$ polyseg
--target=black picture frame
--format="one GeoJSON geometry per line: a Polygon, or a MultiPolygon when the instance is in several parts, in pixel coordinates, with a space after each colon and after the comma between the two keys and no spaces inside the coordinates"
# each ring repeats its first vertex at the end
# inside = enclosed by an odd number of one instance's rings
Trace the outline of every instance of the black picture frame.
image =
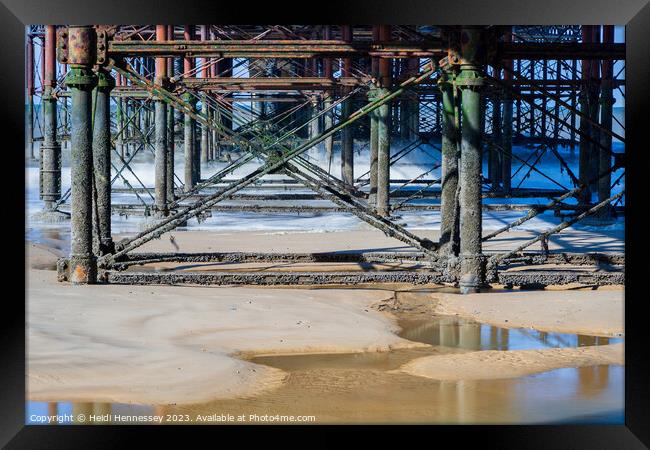
{"type": "MultiPolygon", "coordinates": [[[[0,444],[9,448],[117,448],[130,441],[136,433],[151,431],[160,439],[168,439],[167,427],[149,427],[25,426],[25,299],[26,275],[19,256],[24,250],[18,238],[25,231],[20,212],[25,200],[18,191],[24,186],[22,143],[24,138],[24,38],[26,24],[115,23],[203,23],[209,18],[209,23],[296,23],[305,24],[340,23],[377,24],[381,23],[455,25],[505,24],[520,25],[605,24],[626,25],[626,219],[625,246],[626,258],[625,323],[626,331],[625,360],[625,425],[497,426],[491,427],[473,426],[468,429],[475,432],[481,444],[499,448],[647,448],[650,444],[648,348],[642,335],[645,325],[642,271],[645,265],[643,249],[637,244],[643,242],[642,189],[643,152],[646,144],[650,71],[650,6],[647,0],[629,0],[622,2],[599,0],[538,0],[534,1],[494,0],[488,2],[460,0],[329,1],[309,5],[277,2],[253,3],[206,1],[151,0],[136,2],[121,0],[86,1],[4,0],[0,10],[0,40],[2,68],[2,120],[5,166],[5,225],[9,225],[5,240],[17,247],[5,253],[4,282],[13,288],[14,294],[5,295],[1,332],[2,338],[0,431],[0,444]],[[23,290],[16,286],[19,279],[25,279],[23,290]]],[[[424,429],[425,436],[442,443],[441,436],[450,433],[454,439],[470,437],[467,427],[438,427],[434,434],[424,429]]],[[[321,431],[320,427],[302,426],[312,432],[321,431]]],[[[277,427],[262,427],[255,430],[276,431],[277,427]]],[[[387,431],[383,430],[374,434],[382,439],[387,431]]],[[[204,427],[200,431],[215,431],[214,427],[204,427]]],[[[197,427],[182,427],[195,433],[197,427]]],[[[225,428],[217,428],[222,437],[225,428]]],[[[330,431],[324,430],[326,440],[330,431]]]]}

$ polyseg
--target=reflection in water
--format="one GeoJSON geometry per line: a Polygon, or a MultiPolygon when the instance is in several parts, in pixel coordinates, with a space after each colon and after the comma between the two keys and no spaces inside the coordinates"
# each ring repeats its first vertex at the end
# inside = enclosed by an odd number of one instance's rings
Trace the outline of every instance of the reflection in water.
{"type": "MultiPolygon", "coordinates": [[[[314,415],[319,423],[549,423],[586,423],[590,421],[604,423],[623,423],[623,386],[624,368],[620,366],[596,366],[590,367],[560,369],[516,379],[446,382],[430,380],[394,372],[367,370],[314,370],[291,372],[285,385],[275,390],[254,397],[217,401],[196,405],[149,406],[99,403],[58,403],[58,413],[85,414],[85,423],[95,424],[116,423],[160,423],[154,420],[126,420],[122,418],[141,415],[160,416],[161,423],[178,423],[186,418],[195,423],[198,416],[221,415],[245,415],[247,424],[251,415],[314,415]],[[106,414],[121,419],[105,421],[106,414]]],[[[28,402],[28,424],[42,423],[32,419],[34,415],[50,413],[50,404],[43,402],[28,402]]],[[[224,423],[218,419],[203,423],[224,423]]],[[[284,358],[298,358],[302,356],[287,356],[284,358]]]]}
{"type": "Polygon", "coordinates": [[[433,319],[401,320],[398,323],[403,330],[398,334],[404,338],[412,341],[421,342],[436,346],[453,347],[469,350],[515,350],[572,347],[603,345],[623,342],[623,338],[611,338],[559,333],[543,332],[524,328],[510,329],[496,327],[453,316],[438,316],[433,319]]]}
{"type": "Polygon", "coordinates": [[[402,338],[429,344],[433,347],[350,354],[279,355],[253,357],[252,362],[282,369],[288,373],[285,383],[276,389],[250,397],[215,401],[197,405],[145,405],[63,402],[56,403],[28,402],[27,424],[43,423],[42,416],[57,416],[65,419],[58,423],[71,423],[66,414],[77,424],[80,414],[86,423],[100,424],[109,423],[229,423],[223,420],[199,421],[198,416],[246,416],[245,424],[263,419],[251,420],[250,415],[313,415],[319,423],[588,423],[623,423],[624,366],[599,366],[559,369],[515,379],[439,381],[409,375],[395,370],[415,358],[436,354],[489,350],[512,350],[603,345],[624,341],[620,339],[542,332],[525,329],[504,329],[454,317],[440,316],[432,319],[399,321],[402,338]]]}

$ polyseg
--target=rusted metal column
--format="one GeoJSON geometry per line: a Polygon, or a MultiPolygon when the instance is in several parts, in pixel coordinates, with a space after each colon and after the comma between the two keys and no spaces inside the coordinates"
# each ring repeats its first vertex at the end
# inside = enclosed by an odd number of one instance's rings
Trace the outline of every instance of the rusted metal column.
{"type": "MultiPolygon", "coordinates": [[[[612,131],[613,118],[613,105],[615,101],[613,94],[613,62],[610,60],[603,60],[602,65],[601,95],[600,106],[600,124],[605,130],[612,131]]],[[[612,137],[607,133],[600,133],[600,143],[602,146],[599,150],[599,156],[598,173],[601,174],[606,172],[611,166],[612,137]]],[[[611,173],[607,171],[607,175],[601,177],[598,181],[598,197],[600,203],[611,196],[611,173]]],[[[603,43],[608,44],[614,42],[614,26],[606,25],[603,28],[603,43]]],[[[611,215],[611,206],[608,205],[599,210],[598,216],[602,219],[608,219],[611,215]]]]}
{"type": "Polygon", "coordinates": [[[441,254],[452,255],[458,255],[458,206],[457,202],[458,174],[458,131],[456,119],[458,113],[454,94],[453,77],[453,71],[443,71],[439,83],[442,96],[441,106],[442,140],[441,144],[442,150],[442,157],[441,176],[442,180],[441,191],[441,205],[440,250],[441,254]]]}
{"type": "MultiPolygon", "coordinates": [[[[123,143],[125,134],[124,125],[123,97],[117,98],[116,119],[117,130],[116,145],[116,149],[122,158],[124,158],[124,147],[123,143]]],[[[122,75],[118,73],[116,77],[116,86],[123,86],[123,81],[122,75]]]]}
{"type": "MultiPolygon", "coordinates": [[[[504,193],[509,193],[511,189],[512,167],[512,155],[513,115],[513,99],[509,90],[504,94],[503,103],[502,132],[502,139],[501,144],[503,151],[501,158],[501,173],[502,189],[504,193]]],[[[514,64],[512,60],[504,60],[504,75],[503,77],[506,82],[512,80],[512,72],[514,64]]],[[[504,36],[504,42],[512,42],[512,34],[510,30],[504,36]]]]}
{"type": "MultiPolygon", "coordinates": [[[[589,174],[588,178],[591,182],[590,189],[592,193],[597,193],[599,189],[599,184],[597,180],[599,170],[600,148],[597,143],[600,141],[600,132],[599,128],[595,126],[590,126],[590,135],[591,139],[589,157],[589,174]]],[[[589,93],[589,114],[593,123],[599,123],[600,72],[600,65],[601,61],[593,60],[591,62],[590,84],[589,93]]],[[[600,43],[600,26],[592,26],[592,43],[600,43]]]]}
{"type": "MultiPolygon", "coordinates": [[[[369,139],[370,151],[370,166],[369,177],[370,181],[369,186],[370,189],[368,201],[370,205],[376,205],[378,167],[378,137],[379,117],[378,119],[379,110],[374,110],[369,113],[370,119],[370,135],[369,139]]],[[[377,88],[371,88],[368,92],[368,99],[371,103],[379,94],[377,88]]]]}
{"type": "MultiPolygon", "coordinates": [[[[354,161],[352,128],[349,126],[341,129],[341,175],[342,181],[348,185],[352,186],[354,182],[354,161]]],[[[346,121],[350,115],[352,110],[351,99],[347,99],[342,104],[341,117],[341,121],[346,121]]],[[[349,25],[342,25],[342,37],[345,42],[352,42],[352,27],[349,25]]],[[[343,61],[343,77],[351,76],[351,59],[346,57],[343,61]]]]}
{"type": "MultiPolygon", "coordinates": [[[[389,104],[383,104],[377,110],[377,144],[377,187],[375,208],[378,214],[383,217],[389,216],[390,212],[389,197],[390,175],[390,108],[389,104]]],[[[377,89],[377,96],[383,96],[388,94],[388,90],[384,88],[377,89]]]]}
{"type": "Polygon", "coordinates": [[[94,46],[96,38],[95,31],[91,26],[69,26],[68,44],[70,69],[66,78],[66,84],[71,90],[72,103],[71,126],[71,247],[68,278],[72,284],[95,284],[97,277],[97,265],[92,246],[92,180],[93,176],[92,121],[92,91],[98,80],[91,69],[95,62],[95,53],[94,46]]]}
{"type": "MultiPolygon", "coordinates": [[[[309,130],[309,138],[312,139],[316,138],[320,133],[320,126],[318,114],[319,114],[319,110],[318,106],[319,100],[315,94],[311,99],[311,114],[309,130]]],[[[309,150],[312,151],[316,154],[318,150],[318,144],[309,150]]]]}
{"type": "Polygon", "coordinates": [[[44,202],[44,209],[50,212],[61,195],[61,148],[57,138],[57,99],[51,94],[56,85],[56,30],[54,25],[47,25],[45,30],[44,49],[44,67],[43,92],[41,105],[44,119],[44,139],[40,147],[40,180],[41,198],[44,202]]]}
{"type": "MultiPolygon", "coordinates": [[[[369,186],[370,191],[368,201],[369,205],[376,205],[377,185],[378,168],[377,164],[378,154],[378,132],[379,120],[378,118],[379,110],[374,110],[369,113],[370,127],[369,144],[370,148],[369,177],[370,181],[369,186]]],[[[371,75],[378,80],[380,79],[379,68],[379,58],[375,57],[371,59],[371,75]]],[[[379,42],[380,38],[379,25],[373,25],[372,29],[374,42],[379,42]]],[[[371,88],[368,92],[368,100],[373,101],[378,95],[377,89],[371,88]]]]}
{"type": "MultiPolygon", "coordinates": [[[[170,202],[175,200],[174,183],[175,161],[175,116],[173,107],[167,106],[167,129],[168,149],[167,153],[166,174],[167,199],[170,202]]],[[[174,77],[174,58],[167,58],[167,77],[174,77]]],[[[174,31],[172,25],[167,25],[167,39],[174,41],[174,31]]]]}
{"type": "Polygon", "coordinates": [[[26,51],[26,90],[27,100],[26,123],[25,133],[26,149],[26,153],[33,161],[35,158],[34,152],[33,131],[34,118],[33,109],[34,83],[34,56],[33,51],[34,47],[32,35],[27,34],[26,51]]]}
{"type": "MultiPolygon", "coordinates": [[[[167,159],[168,155],[167,128],[167,104],[160,99],[156,99],[154,107],[155,110],[154,114],[155,140],[154,144],[155,152],[155,204],[158,214],[164,216],[168,214],[167,207],[167,159]]],[[[167,64],[165,58],[160,57],[155,59],[155,83],[161,86],[167,81],[167,64]]],[[[156,41],[165,41],[167,37],[166,25],[156,25],[156,41]]]]}
{"type": "MultiPolygon", "coordinates": [[[[579,157],[579,179],[585,186],[579,196],[582,205],[591,203],[591,189],[589,185],[589,179],[590,173],[589,169],[590,161],[591,145],[585,137],[591,135],[591,126],[587,121],[580,119],[579,130],[580,128],[579,157]]],[[[590,114],[590,92],[591,60],[581,60],[581,78],[582,84],[580,94],[580,111],[586,115],[590,114]]],[[[590,43],[592,39],[592,35],[591,26],[582,26],[582,43],[590,43]]]]}
{"type": "MultiPolygon", "coordinates": [[[[377,118],[378,122],[377,133],[377,180],[376,211],[380,216],[387,217],[390,213],[390,200],[389,196],[390,178],[390,164],[391,126],[390,105],[387,103],[377,108],[377,118]]],[[[379,82],[382,87],[378,93],[381,96],[388,94],[387,88],[391,86],[392,80],[391,64],[393,60],[386,58],[381,58],[378,66],[379,74],[379,82]]],[[[386,42],[390,40],[391,30],[391,25],[381,25],[379,31],[379,38],[381,42],[386,42]]]]}
{"type": "MultiPolygon", "coordinates": [[[[333,112],[328,110],[330,109],[332,104],[332,96],[331,91],[325,91],[323,95],[323,109],[326,111],[323,116],[323,128],[326,130],[333,126],[333,112]]],[[[331,161],[333,150],[333,136],[329,136],[324,140],[325,156],[327,162],[331,161]]],[[[331,79],[333,75],[332,60],[331,58],[323,58],[323,77],[326,78],[331,79]]],[[[331,26],[327,24],[324,28],[324,33],[323,38],[326,40],[332,40],[331,26]]]]}
{"type": "MultiPolygon", "coordinates": [[[[207,163],[208,159],[208,151],[209,153],[208,145],[209,137],[208,139],[209,130],[206,126],[202,125],[201,128],[200,161],[202,163],[207,163]]],[[[207,94],[203,93],[201,97],[201,113],[204,117],[208,117],[208,112],[207,94]]],[[[204,64],[201,70],[201,78],[208,78],[208,72],[205,66],[208,62],[208,59],[204,58],[202,60],[204,64]]],[[[201,41],[206,41],[208,31],[206,25],[200,25],[201,33],[201,41]]],[[[197,167],[197,175],[194,181],[198,182],[200,178],[200,163],[197,167]]]]}
{"type": "MultiPolygon", "coordinates": [[[[493,190],[499,190],[501,185],[502,177],[502,169],[501,164],[502,156],[498,148],[491,147],[489,154],[489,176],[493,190]]],[[[502,126],[501,103],[500,93],[496,91],[492,99],[492,127],[493,135],[492,137],[495,142],[501,142],[502,126]]],[[[497,79],[501,79],[500,70],[495,70],[494,77],[497,79]]]]}
{"type": "Polygon", "coordinates": [[[96,235],[94,241],[94,255],[100,256],[110,253],[114,253],[115,249],[111,234],[111,141],[110,118],[110,93],[116,82],[107,70],[101,69],[97,71],[97,85],[95,91],[95,102],[93,120],[93,143],[92,141],[95,192],[93,197],[95,201],[93,212],[96,235]]]}
{"type": "MultiPolygon", "coordinates": [[[[184,114],[184,191],[188,192],[194,187],[195,183],[194,175],[195,171],[194,166],[198,163],[195,158],[196,125],[195,120],[188,114],[184,114]]],[[[186,73],[190,71],[194,68],[194,59],[186,56],[183,60],[183,72],[186,73]]],[[[194,26],[184,25],[184,40],[190,41],[194,39],[194,26]]],[[[191,103],[195,106],[192,95],[188,93],[184,95],[184,100],[191,103]]]]}
{"type": "Polygon", "coordinates": [[[460,254],[461,262],[460,285],[461,293],[477,292],[484,283],[485,275],[485,264],[482,253],[481,238],[482,231],[481,154],[481,95],[480,91],[483,83],[481,67],[477,61],[481,37],[480,29],[464,28],[461,32],[461,49],[462,59],[461,70],[455,82],[461,89],[462,103],[461,150],[459,180],[461,185],[459,201],[460,205],[460,254]]]}

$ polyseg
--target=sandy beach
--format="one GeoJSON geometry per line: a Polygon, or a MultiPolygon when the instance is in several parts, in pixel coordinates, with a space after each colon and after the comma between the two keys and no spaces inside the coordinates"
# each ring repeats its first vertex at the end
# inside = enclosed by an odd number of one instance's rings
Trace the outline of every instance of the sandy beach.
{"type": "MultiPolygon", "coordinates": [[[[28,396],[30,400],[122,403],[160,405],[179,405],[240,398],[256,398],[295,381],[286,370],[253,361],[263,355],[336,354],[396,354],[397,362],[386,368],[406,375],[441,380],[502,379],[553,370],[557,368],[623,364],[622,345],[528,351],[440,351],[430,345],[400,337],[398,322],[403,317],[457,316],[501,327],[612,337],[623,336],[623,289],[496,292],[462,296],[441,289],[418,292],[407,286],[377,286],[372,289],[339,289],[97,285],[77,286],[56,282],[55,259],[65,254],[65,239],[52,238],[26,244],[28,285],[28,396]],[[397,304],[395,289],[403,291],[397,304]]],[[[375,232],[351,231],[339,233],[231,233],[173,232],[181,251],[312,251],[400,249],[400,243],[375,232]]],[[[172,251],[170,240],[164,237],[145,245],[141,251],[172,251]]],[[[324,382],[336,384],[337,375],[324,382]]]]}

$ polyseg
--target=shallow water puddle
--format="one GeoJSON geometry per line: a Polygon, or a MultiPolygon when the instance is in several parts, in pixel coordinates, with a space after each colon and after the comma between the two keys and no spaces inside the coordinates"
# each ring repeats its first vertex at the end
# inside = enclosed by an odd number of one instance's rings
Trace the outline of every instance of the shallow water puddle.
{"type": "Polygon", "coordinates": [[[623,366],[594,366],[590,367],[560,369],[516,379],[478,381],[439,382],[403,374],[372,370],[312,370],[292,372],[283,386],[273,391],[253,397],[218,401],[197,405],[173,406],[150,406],[98,403],[57,403],[29,402],[27,414],[28,423],[39,423],[29,419],[38,415],[56,412],[61,416],[77,417],[83,415],[85,423],[128,423],[133,416],[139,416],[150,423],[182,423],[187,422],[212,424],[227,423],[357,423],[573,423],[584,422],[623,423],[624,371],[623,366]],[[141,417],[159,417],[159,419],[145,419],[141,417]],[[107,419],[119,416],[119,421],[107,419]]]}
{"type": "Polygon", "coordinates": [[[348,354],[278,355],[253,357],[249,361],[282,369],[289,374],[280,388],[250,397],[215,401],[202,404],[150,406],[102,403],[28,402],[27,423],[38,423],[38,416],[44,411],[57,412],[65,420],[82,415],[88,423],[127,423],[148,420],[152,423],[302,423],[314,421],[320,423],[513,423],[585,422],[623,423],[624,366],[600,366],[559,369],[515,379],[441,382],[392,371],[413,359],[427,355],[484,350],[503,350],[602,345],[624,341],[617,339],[557,333],[545,333],[532,330],[500,328],[454,317],[440,316],[434,318],[400,321],[400,337],[429,344],[433,347],[348,354]]]}

